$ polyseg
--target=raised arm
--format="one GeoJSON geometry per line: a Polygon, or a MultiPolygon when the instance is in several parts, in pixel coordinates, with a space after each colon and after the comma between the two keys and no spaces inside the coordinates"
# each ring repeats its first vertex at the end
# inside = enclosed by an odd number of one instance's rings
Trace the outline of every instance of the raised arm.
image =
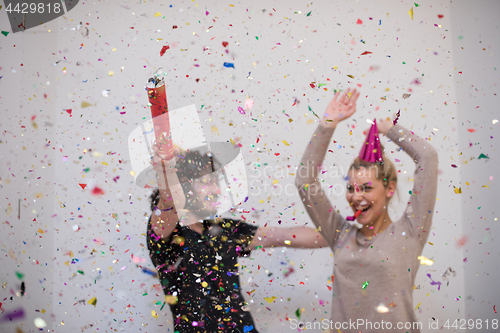
{"type": "Polygon", "coordinates": [[[437,152],[430,142],[423,139],[416,135],[411,131],[396,123],[387,132],[386,136],[403,149],[412,159],[416,164],[414,175],[414,186],[403,218],[411,225],[411,229],[415,236],[420,238],[422,243],[426,242],[431,228],[433,212],[436,200],[438,167],[438,156],[437,152]]]}
{"type": "Polygon", "coordinates": [[[259,246],[266,247],[278,247],[282,246],[296,248],[318,248],[325,247],[329,245],[321,234],[313,228],[302,226],[304,227],[294,227],[290,228],[282,227],[260,227],[257,231],[249,246],[253,249],[259,246]]]}
{"type": "Polygon", "coordinates": [[[305,151],[297,171],[296,182],[300,196],[310,217],[331,247],[333,248],[343,225],[346,223],[345,219],[336,212],[324,191],[318,179],[319,168],[322,164],[335,128],[339,122],[351,116],[355,111],[356,105],[356,101],[359,96],[355,88],[352,92],[348,90],[342,93],[338,92],[331,101],[326,109],[325,114],[320,124],[314,133],[305,151]]]}
{"type": "MultiPolygon", "coordinates": [[[[185,197],[174,167],[176,163],[169,164],[165,157],[159,151],[156,145],[152,146],[154,152],[153,161],[153,167],[157,174],[157,179],[160,197],[157,206],[157,210],[153,212],[150,221],[152,229],[156,235],[164,239],[168,238],[176,226],[180,218],[177,212],[185,206],[185,197]]],[[[180,152],[176,148],[175,153],[176,157],[180,152]]]]}

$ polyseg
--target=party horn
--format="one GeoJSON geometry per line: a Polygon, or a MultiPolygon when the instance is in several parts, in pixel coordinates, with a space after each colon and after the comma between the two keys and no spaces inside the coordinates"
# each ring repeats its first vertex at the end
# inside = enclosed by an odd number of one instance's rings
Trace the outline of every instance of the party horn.
{"type": "Polygon", "coordinates": [[[361,214],[362,210],[357,210],[355,214],[353,215],[355,216],[348,216],[346,219],[349,221],[353,221],[361,214]]]}
{"type": "Polygon", "coordinates": [[[152,77],[148,80],[147,90],[148,96],[151,107],[151,112],[157,147],[159,148],[159,152],[165,155],[167,160],[174,158],[174,149],[170,127],[167,99],[164,78],[152,77]]]}

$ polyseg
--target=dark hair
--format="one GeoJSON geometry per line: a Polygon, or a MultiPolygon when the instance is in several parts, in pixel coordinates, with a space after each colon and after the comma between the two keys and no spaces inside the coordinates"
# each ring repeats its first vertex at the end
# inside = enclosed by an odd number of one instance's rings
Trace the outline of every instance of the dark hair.
{"type": "Polygon", "coordinates": [[[387,187],[390,182],[394,182],[397,187],[397,174],[396,170],[392,161],[387,158],[384,153],[384,147],[381,143],[382,157],[383,155],[383,162],[376,162],[374,163],[368,162],[360,158],[359,156],[355,158],[348,170],[349,171],[352,169],[359,170],[364,168],[369,169],[375,167],[377,168],[377,179],[383,182],[384,187],[387,187]]]}
{"type": "MultiPolygon", "coordinates": [[[[186,205],[192,200],[193,184],[194,179],[196,179],[215,171],[216,160],[210,152],[204,152],[201,150],[193,150],[181,151],[177,159],[176,167],[178,170],[177,174],[185,196],[186,196],[186,205]]],[[[155,188],[150,197],[150,206],[152,211],[156,210],[160,198],[159,189],[155,188]]]]}

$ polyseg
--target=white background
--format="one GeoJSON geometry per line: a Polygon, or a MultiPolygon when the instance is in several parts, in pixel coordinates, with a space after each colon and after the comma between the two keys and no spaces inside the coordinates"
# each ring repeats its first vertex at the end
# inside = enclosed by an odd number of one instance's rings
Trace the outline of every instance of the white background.
{"type": "MultiPolygon", "coordinates": [[[[422,255],[434,260],[434,266],[422,266],[417,275],[414,305],[425,330],[431,320],[479,319],[485,321],[499,318],[492,306],[500,307],[498,247],[494,237],[500,230],[495,207],[498,151],[498,111],[499,56],[498,1],[418,1],[418,8],[412,1],[192,1],[81,1],[71,12],[42,26],[0,38],[0,143],[1,285],[0,296],[3,314],[22,308],[27,316],[21,320],[0,323],[1,332],[35,332],[34,318],[43,318],[52,332],[172,332],[171,315],[167,305],[160,312],[163,296],[158,280],[144,274],[132,259],[151,269],[145,238],[150,193],[134,185],[128,156],[127,137],[131,131],[150,116],[144,84],[151,73],[161,66],[166,71],[169,107],[174,109],[195,103],[208,141],[239,141],[251,187],[243,216],[259,225],[312,225],[293,187],[294,171],[317,124],[313,112],[320,116],[336,89],[361,86],[357,113],[337,128],[329,150],[324,166],[345,170],[359,151],[368,119],[387,117],[401,109],[400,124],[430,141],[439,153],[439,181],[432,233],[422,255]],[[249,96],[255,103],[250,113],[237,112],[249,96]],[[440,276],[450,266],[458,273],[446,284],[440,276]],[[15,272],[23,273],[27,295],[18,297],[20,281],[15,272]],[[427,274],[444,283],[440,289],[431,285],[427,274]],[[77,28],[80,22],[90,31],[85,38],[77,28]],[[95,185],[102,189],[104,195],[91,195],[95,185]],[[456,242],[467,234],[466,245],[459,247],[456,242]],[[161,58],[160,49],[167,44],[171,46],[161,58]],[[223,67],[224,62],[234,63],[234,68],[223,67]],[[96,296],[96,307],[87,303],[96,296]],[[477,159],[482,152],[491,159],[477,159]],[[407,12],[413,7],[413,21],[407,12]]],[[[299,308],[303,322],[329,318],[332,293],[327,287],[334,263],[330,250],[296,250],[277,248],[257,252],[240,263],[242,288],[260,332],[295,332],[285,318],[294,318],[299,308]],[[284,271],[292,264],[296,272],[284,279],[284,271]],[[263,298],[277,296],[272,305],[263,298]]],[[[390,206],[392,220],[399,218],[408,199],[415,164],[384,137],[386,154],[399,168],[398,198],[390,206]]],[[[350,213],[343,194],[329,196],[344,216],[350,213]]],[[[0,30],[10,31],[5,6],[1,10],[0,30]]],[[[330,185],[343,184],[341,177],[325,180],[330,185]]]]}

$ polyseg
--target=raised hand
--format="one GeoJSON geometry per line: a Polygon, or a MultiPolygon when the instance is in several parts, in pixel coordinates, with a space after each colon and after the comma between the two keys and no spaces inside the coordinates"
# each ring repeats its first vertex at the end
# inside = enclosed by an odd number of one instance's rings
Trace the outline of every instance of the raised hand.
{"type": "Polygon", "coordinates": [[[356,102],[360,94],[355,88],[353,89],[347,88],[347,90],[342,92],[338,91],[333,98],[326,108],[324,116],[322,119],[320,124],[325,127],[334,128],[341,121],[350,117],[356,110],[356,102]]]}

